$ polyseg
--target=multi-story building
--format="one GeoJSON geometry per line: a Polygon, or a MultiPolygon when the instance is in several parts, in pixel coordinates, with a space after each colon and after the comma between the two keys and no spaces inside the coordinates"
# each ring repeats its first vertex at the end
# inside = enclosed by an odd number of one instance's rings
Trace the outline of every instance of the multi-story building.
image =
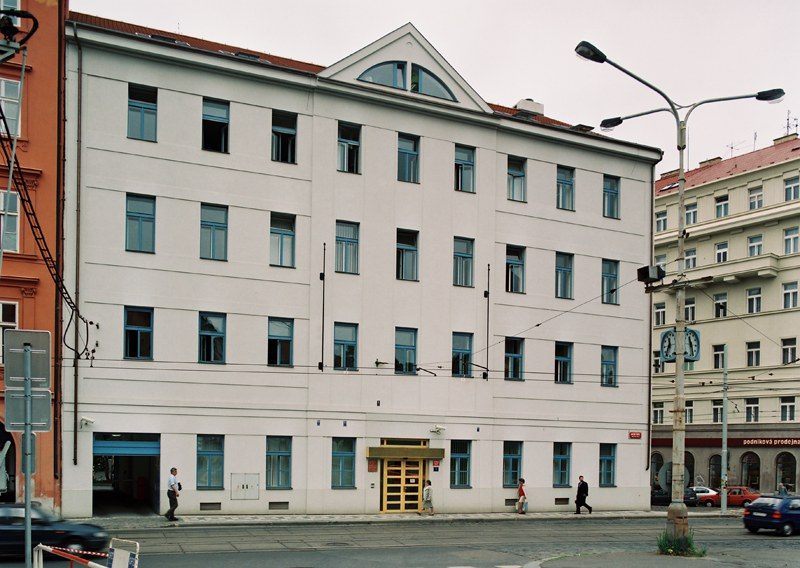
{"type": "MultiPolygon", "coordinates": [[[[721,475],[721,432],[723,416],[723,371],[728,371],[729,483],[746,485],[762,491],[774,491],[779,482],[796,491],[798,481],[797,462],[800,455],[800,425],[796,409],[800,396],[797,349],[800,308],[798,293],[800,274],[800,141],[795,133],[775,140],[772,146],[725,160],[718,158],[701,163],[699,168],[686,173],[686,254],[683,261],[688,282],[685,313],[689,327],[701,332],[701,359],[686,367],[686,463],[692,479],[719,487],[721,475]]],[[[666,267],[667,282],[673,279],[681,265],[677,255],[677,179],[675,171],[665,173],[656,183],[655,226],[655,262],[666,267]]],[[[653,432],[652,475],[670,460],[674,363],[661,366],[654,351],[653,432]]],[[[653,345],[657,347],[660,334],[675,324],[675,293],[654,293],[653,345]]]]}
{"type": "Polygon", "coordinates": [[[579,473],[592,483],[592,505],[613,509],[648,509],[649,300],[636,280],[636,267],[650,263],[653,168],[661,151],[602,137],[543,116],[541,105],[527,100],[512,108],[487,104],[411,24],[405,25],[328,68],[82,14],[71,14],[68,33],[68,202],[81,193],[80,219],[68,211],[66,275],[73,287],[78,267],[81,310],[100,325],[90,332],[96,358],[79,362],[75,393],[71,368],[64,376],[64,513],[85,516],[120,503],[164,512],[168,468],[179,468],[181,511],[343,513],[418,511],[422,482],[431,479],[441,511],[509,511],[516,499],[516,481],[524,475],[533,509],[570,509],[579,473]]]}

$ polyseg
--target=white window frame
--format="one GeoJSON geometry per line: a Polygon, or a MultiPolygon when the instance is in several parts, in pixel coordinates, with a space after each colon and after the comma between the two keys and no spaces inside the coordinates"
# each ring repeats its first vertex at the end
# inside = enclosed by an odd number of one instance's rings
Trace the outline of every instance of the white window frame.
{"type": "Polygon", "coordinates": [[[753,235],[748,237],[748,257],[760,256],[763,252],[763,237],[760,233],[759,235],[753,235]]]}
{"type": "Polygon", "coordinates": [[[655,230],[657,233],[666,231],[668,226],[667,223],[667,211],[659,211],[655,213],[655,230]]]}
{"type": "Polygon", "coordinates": [[[794,282],[787,282],[782,284],[783,296],[783,308],[785,309],[798,308],[798,281],[794,282]]]}
{"type": "Polygon", "coordinates": [[[764,199],[763,187],[758,187],[756,188],[752,188],[748,190],[749,200],[749,210],[755,210],[759,209],[763,207],[763,197],[764,199]]]}
{"type": "Polygon", "coordinates": [[[664,402],[653,402],[652,409],[652,424],[664,424],[664,402]]]}
{"type": "Polygon", "coordinates": [[[761,288],[760,287],[756,288],[746,289],[747,314],[756,314],[761,312],[762,305],[762,301],[761,288]]]}
{"type": "Polygon", "coordinates": [[[697,203],[687,204],[685,210],[685,225],[689,225],[696,224],[697,222],[698,208],[697,203]]]}
{"type": "Polygon", "coordinates": [[[13,301],[2,301],[0,304],[0,366],[4,364],[3,358],[4,342],[4,333],[6,329],[17,329],[19,326],[19,302],[13,301]],[[15,322],[7,322],[2,320],[3,307],[7,305],[14,305],[15,322]]]}
{"type": "MultiPolygon", "coordinates": [[[[18,192],[10,191],[9,195],[15,203],[14,210],[8,212],[8,216],[15,219],[15,227],[14,232],[15,240],[15,244],[14,248],[9,248],[6,242],[5,235],[3,235],[3,252],[9,252],[18,253],[20,244],[20,217],[19,212],[20,202],[18,192]]],[[[4,190],[0,190],[0,230],[4,230],[3,226],[3,222],[5,218],[5,196],[6,192],[4,190]]]]}
{"type": "Polygon", "coordinates": [[[788,255],[800,252],[800,227],[791,227],[784,229],[784,254],[788,255]]]}
{"type": "Polygon", "coordinates": [[[723,405],[722,400],[712,400],[712,423],[722,423],[723,405]]]}
{"type": "Polygon", "coordinates": [[[746,423],[755,423],[759,422],[759,398],[749,398],[745,400],[745,405],[746,423]],[[750,402],[751,400],[755,400],[755,402],[750,402]]]}
{"type": "Polygon", "coordinates": [[[729,216],[729,212],[730,200],[728,194],[715,197],[715,218],[723,218],[729,216]]]}
{"type": "Polygon", "coordinates": [[[688,322],[694,322],[696,319],[696,300],[693,296],[692,298],[685,298],[684,304],[685,312],[685,320],[688,322]]]}
{"type": "Polygon", "coordinates": [[[791,421],[795,421],[796,415],[796,402],[794,396],[780,397],[780,414],[782,422],[791,421]]]}
{"type": "Polygon", "coordinates": [[[716,263],[722,263],[728,261],[728,241],[723,242],[715,243],[715,259],[716,263]]]}
{"type": "Polygon", "coordinates": [[[697,264],[697,252],[695,247],[690,249],[686,249],[684,257],[684,269],[691,269],[696,268],[697,264]]]}
{"type": "Polygon", "coordinates": [[[662,302],[654,304],[653,310],[654,308],[654,325],[656,326],[665,325],[666,321],[666,304],[662,302]]]}
{"type": "Polygon", "coordinates": [[[748,367],[756,367],[760,366],[761,356],[760,341],[755,341],[751,342],[746,342],[746,362],[748,367]]]}
{"type": "Polygon", "coordinates": [[[21,118],[22,110],[21,101],[20,82],[12,79],[0,78],[0,104],[7,118],[9,115],[7,109],[7,103],[15,103],[17,107],[16,126],[17,124],[16,132],[11,133],[12,137],[14,136],[19,137],[21,130],[21,118]],[[6,95],[6,85],[11,83],[15,84],[17,89],[17,98],[13,98],[6,95]]]}
{"type": "Polygon", "coordinates": [[[785,197],[785,201],[790,201],[800,199],[800,177],[796,176],[784,180],[785,197]]]}
{"type": "Polygon", "coordinates": [[[721,344],[712,346],[713,362],[713,369],[723,369],[725,365],[725,344],[721,344]]]}

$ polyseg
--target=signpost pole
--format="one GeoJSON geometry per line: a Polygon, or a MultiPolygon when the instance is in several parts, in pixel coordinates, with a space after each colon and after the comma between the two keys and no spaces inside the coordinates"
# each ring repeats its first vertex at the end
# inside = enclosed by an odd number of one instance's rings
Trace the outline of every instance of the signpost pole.
{"type": "Polygon", "coordinates": [[[723,388],[722,417],[722,441],[721,464],[721,499],[720,503],[721,507],[721,513],[724,515],[727,511],[727,503],[728,459],[728,414],[727,410],[728,404],[728,374],[727,351],[727,343],[723,349],[723,388]]]}
{"type": "Polygon", "coordinates": [[[23,462],[25,510],[25,558],[26,568],[32,568],[32,546],[31,523],[31,474],[32,456],[31,448],[32,426],[32,397],[31,374],[31,359],[32,349],[30,343],[25,343],[23,351],[23,366],[25,406],[24,447],[24,458],[23,462]]]}

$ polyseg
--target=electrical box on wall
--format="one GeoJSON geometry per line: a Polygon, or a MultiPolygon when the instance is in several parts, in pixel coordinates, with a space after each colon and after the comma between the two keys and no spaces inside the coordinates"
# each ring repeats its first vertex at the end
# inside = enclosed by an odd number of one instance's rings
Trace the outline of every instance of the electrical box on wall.
{"type": "Polygon", "coordinates": [[[257,500],[259,497],[259,480],[260,474],[231,473],[231,500],[257,500]]]}

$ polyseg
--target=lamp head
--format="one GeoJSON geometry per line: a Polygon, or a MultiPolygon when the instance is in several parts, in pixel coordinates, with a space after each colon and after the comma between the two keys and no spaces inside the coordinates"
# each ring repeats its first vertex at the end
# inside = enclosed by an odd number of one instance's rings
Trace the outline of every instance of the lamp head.
{"type": "Polygon", "coordinates": [[[621,117],[613,117],[615,118],[610,118],[602,120],[600,124],[601,129],[605,131],[609,131],[618,126],[624,121],[621,117]]]}
{"type": "Polygon", "coordinates": [[[777,103],[781,101],[785,94],[783,89],[777,88],[779,89],[774,89],[763,91],[758,92],[755,98],[760,101],[766,101],[772,103],[777,103]]]}
{"type": "Polygon", "coordinates": [[[575,51],[577,55],[583,58],[594,62],[601,63],[606,62],[606,55],[592,44],[586,41],[582,41],[576,46],[575,51]]]}

